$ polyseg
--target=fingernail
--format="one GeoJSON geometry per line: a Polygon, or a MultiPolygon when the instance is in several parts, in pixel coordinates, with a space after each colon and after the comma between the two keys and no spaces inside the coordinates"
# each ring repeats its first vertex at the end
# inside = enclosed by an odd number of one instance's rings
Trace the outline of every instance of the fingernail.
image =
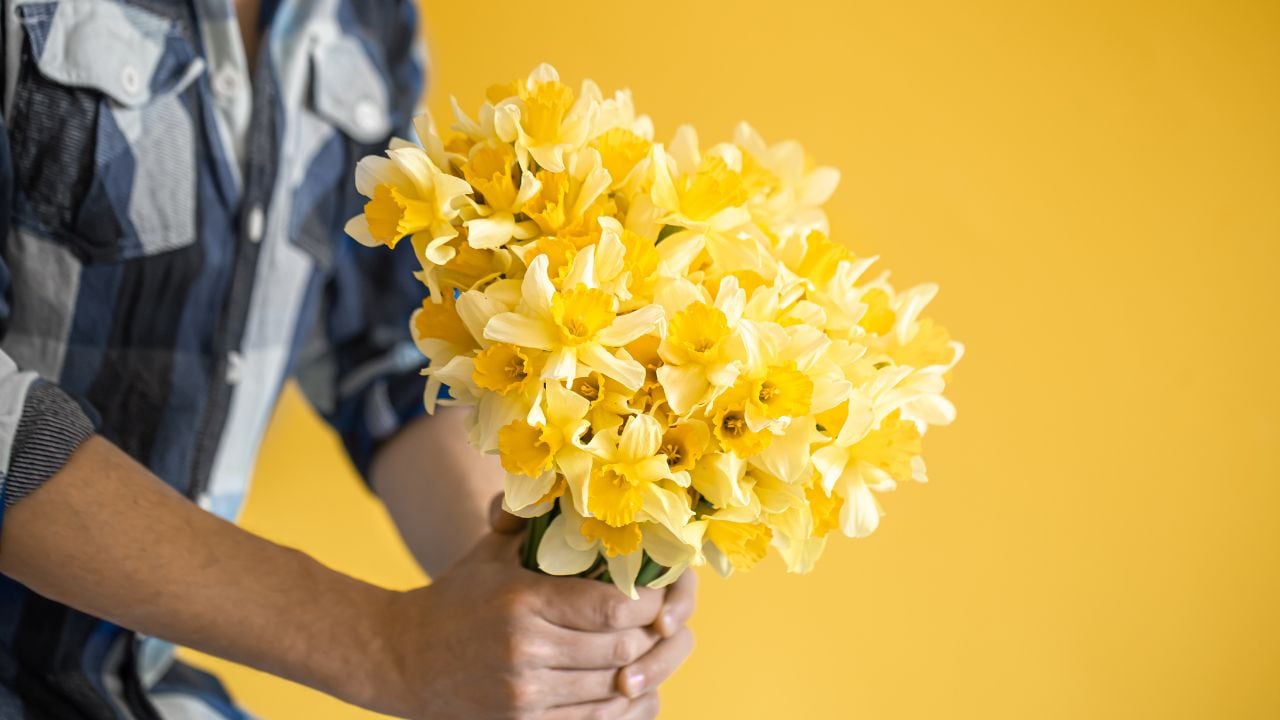
{"type": "Polygon", "coordinates": [[[671,637],[677,630],[677,622],[674,613],[668,610],[663,612],[660,619],[659,626],[659,630],[664,637],[671,637]]]}
{"type": "Polygon", "coordinates": [[[629,670],[625,672],[624,681],[624,691],[629,697],[636,698],[643,694],[645,678],[643,673],[637,670],[629,670]]]}

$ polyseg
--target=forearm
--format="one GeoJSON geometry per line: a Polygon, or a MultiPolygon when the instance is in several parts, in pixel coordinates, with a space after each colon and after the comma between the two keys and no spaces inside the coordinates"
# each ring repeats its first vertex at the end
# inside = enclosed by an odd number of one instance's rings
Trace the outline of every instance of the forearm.
{"type": "Polygon", "coordinates": [[[0,571],[47,597],[130,628],[265,670],[360,703],[368,679],[387,669],[375,666],[383,655],[377,623],[391,593],[329,570],[301,553],[265,541],[195,507],[107,441],[96,437],[81,445],[61,472],[7,512],[0,539],[0,571]]]}
{"type": "Polygon", "coordinates": [[[488,529],[487,512],[491,498],[502,489],[502,471],[495,458],[483,456],[469,445],[463,420],[467,410],[455,407],[442,407],[433,415],[421,417],[405,427],[380,450],[372,466],[372,485],[385,504],[411,552],[429,575],[436,578],[465,554],[488,529]]]}

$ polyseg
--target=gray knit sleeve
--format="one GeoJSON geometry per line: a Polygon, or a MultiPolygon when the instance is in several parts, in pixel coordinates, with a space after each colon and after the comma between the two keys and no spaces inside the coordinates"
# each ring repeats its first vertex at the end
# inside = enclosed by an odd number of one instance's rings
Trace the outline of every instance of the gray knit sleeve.
{"type": "Polygon", "coordinates": [[[61,469],[75,450],[95,432],[94,425],[79,404],[55,385],[37,380],[29,386],[19,423],[14,434],[3,492],[5,508],[11,506],[32,492],[61,469]]]}

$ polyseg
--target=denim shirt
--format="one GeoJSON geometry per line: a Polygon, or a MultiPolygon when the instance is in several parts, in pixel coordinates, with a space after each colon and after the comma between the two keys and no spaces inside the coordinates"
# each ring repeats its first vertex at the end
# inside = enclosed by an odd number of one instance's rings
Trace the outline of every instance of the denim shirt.
{"type": "MultiPolygon", "coordinates": [[[[17,503],[57,472],[78,444],[96,431],[176,489],[220,517],[235,518],[282,383],[292,375],[342,437],[357,470],[366,471],[375,447],[421,410],[420,359],[407,334],[407,317],[421,297],[403,253],[367,252],[342,233],[343,223],[361,210],[351,173],[359,156],[380,151],[396,129],[407,128],[422,92],[423,72],[415,11],[409,0],[287,0],[275,2],[251,73],[230,0],[5,0],[1,42],[3,121],[0,131],[0,478],[5,508],[17,503]]],[[[166,713],[193,673],[171,665],[164,647],[37,595],[8,578],[0,580],[0,717],[105,718],[203,716],[166,713]]]]}

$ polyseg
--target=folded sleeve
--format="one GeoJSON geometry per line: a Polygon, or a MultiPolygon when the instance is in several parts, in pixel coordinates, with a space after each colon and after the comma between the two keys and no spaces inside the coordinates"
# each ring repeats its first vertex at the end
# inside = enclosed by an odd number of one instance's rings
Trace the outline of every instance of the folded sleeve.
{"type": "Polygon", "coordinates": [[[10,444],[9,462],[4,482],[4,506],[8,508],[32,492],[61,469],[79,445],[95,433],[94,424],[79,404],[55,385],[35,378],[28,386],[21,404],[21,413],[10,444]]]}

